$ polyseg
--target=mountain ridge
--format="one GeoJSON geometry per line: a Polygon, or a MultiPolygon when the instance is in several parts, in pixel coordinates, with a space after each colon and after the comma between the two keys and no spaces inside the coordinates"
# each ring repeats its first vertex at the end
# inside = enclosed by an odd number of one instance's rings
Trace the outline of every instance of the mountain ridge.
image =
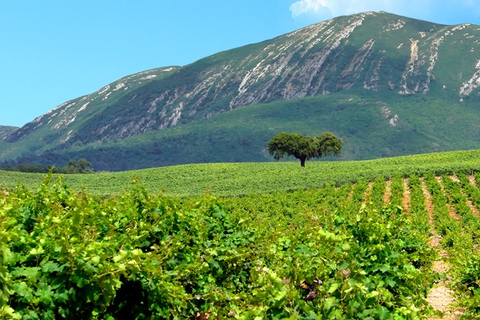
{"type": "MultiPolygon", "coordinates": [[[[83,154],[87,155],[101,144],[125,146],[127,139],[151,132],[165,132],[180,127],[192,125],[237,109],[262,104],[273,104],[325,96],[350,94],[352,99],[363,97],[362,103],[375,105],[375,118],[377,122],[387,120],[391,129],[398,130],[402,125],[409,130],[419,125],[412,118],[408,124],[396,105],[401,105],[412,96],[421,99],[444,100],[456,105],[469,105],[477,100],[480,77],[480,65],[474,50],[479,50],[480,27],[470,24],[451,26],[431,23],[381,12],[368,12],[333,19],[309,26],[272,39],[215,54],[183,67],[173,66],[149,70],[122,78],[89,95],[69,101],[55,108],[19,129],[4,136],[5,143],[0,144],[0,152],[6,160],[21,156],[40,159],[47,154],[83,154]],[[455,70],[451,69],[452,61],[456,63],[455,70]]],[[[259,142],[255,144],[257,160],[265,161],[269,159],[259,142]]],[[[337,124],[326,122],[327,129],[341,133],[341,118],[337,124]]],[[[438,138],[434,137],[423,148],[435,151],[438,138]]],[[[351,148],[346,145],[347,159],[355,159],[351,148]]],[[[217,157],[205,157],[200,162],[208,162],[217,157]]],[[[349,133],[347,137],[355,142],[355,134],[349,133]]],[[[450,147],[446,145],[438,147],[438,152],[450,147]]],[[[242,158],[227,156],[226,160],[234,158],[241,162],[242,158]]],[[[372,152],[371,157],[378,157],[380,152],[372,152]]],[[[212,141],[219,141],[222,137],[217,135],[212,141]]],[[[253,140],[244,134],[242,140],[253,140]]],[[[313,124],[304,131],[312,132],[313,124]]],[[[415,148],[403,152],[419,152],[415,148]]],[[[470,110],[474,119],[478,115],[470,110]]],[[[267,138],[264,130],[260,136],[267,138]]],[[[255,126],[257,133],[263,130],[255,126]]]]}
{"type": "Polygon", "coordinates": [[[18,127],[12,126],[6,126],[0,125],[0,140],[8,136],[13,132],[21,128],[18,127]]]}

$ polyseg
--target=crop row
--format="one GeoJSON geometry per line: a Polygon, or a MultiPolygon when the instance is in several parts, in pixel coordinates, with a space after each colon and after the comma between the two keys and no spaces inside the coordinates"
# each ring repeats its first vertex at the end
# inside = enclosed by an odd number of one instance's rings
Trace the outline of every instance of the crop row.
{"type": "Polygon", "coordinates": [[[442,236],[441,246],[449,253],[454,285],[468,314],[473,316],[479,312],[480,290],[479,219],[474,208],[480,203],[480,191],[465,175],[457,174],[458,182],[447,176],[438,179],[431,173],[421,179],[414,174],[408,177],[394,176],[388,182],[379,177],[372,182],[363,178],[352,184],[327,184],[324,188],[245,195],[241,197],[217,197],[211,194],[190,198],[176,198],[152,194],[135,181],[130,191],[114,197],[100,197],[70,188],[62,179],[54,180],[50,174],[34,192],[23,186],[0,189],[0,317],[16,319],[117,319],[128,313],[134,319],[230,318],[235,319],[413,319],[434,314],[424,298],[437,279],[431,268],[438,255],[430,245],[430,236],[436,232],[442,236]],[[425,184],[433,205],[432,217],[426,207],[425,184]]]}
{"type": "MultiPolygon", "coordinates": [[[[119,195],[129,186],[132,179],[138,177],[143,185],[149,192],[156,193],[162,192],[172,196],[197,196],[203,194],[208,190],[217,195],[226,196],[240,196],[258,193],[265,193],[279,191],[284,192],[309,188],[322,188],[331,182],[338,186],[347,183],[355,183],[363,179],[373,181],[377,178],[381,177],[389,179],[395,176],[408,177],[412,175],[422,176],[428,173],[433,173],[437,175],[459,173],[467,173],[480,170],[478,159],[480,155],[480,150],[463,151],[438,153],[361,161],[308,161],[304,169],[296,162],[238,163],[196,164],[165,167],[122,172],[101,172],[93,174],[77,174],[67,175],[63,178],[72,187],[78,189],[85,188],[95,195],[119,195]]],[[[8,187],[15,187],[20,180],[30,189],[36,188],[41,182],[44,174],[34,174],[0,171],[0,185],[8,187]]]]}

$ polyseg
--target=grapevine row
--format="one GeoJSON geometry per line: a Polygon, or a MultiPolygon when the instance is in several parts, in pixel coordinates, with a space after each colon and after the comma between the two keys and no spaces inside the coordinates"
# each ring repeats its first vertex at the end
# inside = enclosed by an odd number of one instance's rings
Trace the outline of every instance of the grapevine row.
{"type": "Polygon", "coordinates": [[[217,197],[211,194],[188,198],[176,198],[152,194],[135,181],[130,190],[117,197],[100,197],[71,189],[62,179],[56,180],[50,175],[34,192],[21,186],[12,189],[0,188],[0,286],[0,317],[15,319],[57,319],[77,317],[88,319],[114,319],[130,313],[133,319],[156,318],[194,319],[201,317],[249,319],[254,318],[404,319],[424,316],[434,313],[424,299],[437,278],[430,269],[437,256],[429,244],[429,237],[435,232],[442,236],[441,247],[448,252],[454,278],[453,284],[463,297],[460,301],[472,315],[479,311],[480,291],[479,219],[467,204],[479,205],[480,192],[465,175],[458,174],[459,183],[445,175],[440,180],[431,173],[421,177],[410,174],[405,185],[404,176],[394,175],[388,185],[390,196],[387,204],[384,197],[387,189],[386,179],[365,180],[341,185],[329,184],[325,188],[247,195],[240,197],[217,197]],[[423,186],[427,187],[433,206],[432,218],[428,214],[423,186]],[[403,207],[405,193],[409,197],[408,209],[403,207]]]}

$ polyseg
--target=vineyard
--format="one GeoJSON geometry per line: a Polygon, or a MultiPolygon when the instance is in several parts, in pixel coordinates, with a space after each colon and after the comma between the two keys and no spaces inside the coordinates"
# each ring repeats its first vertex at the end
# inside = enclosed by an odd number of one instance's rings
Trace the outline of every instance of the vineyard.
{"type": "MultiPolygon", "coordinates": [[[[78,190],[84,188],[93,194],[102,196],[119,195],[126,189],[133,177],[138,177],[145,188],[151,193],[161,193],[173,196],[188,197],[203,194],[207,190],[218,196],[241,196],[257,193],[265,193],[279,191],[287,192],[309,188],[320,188],[334,182],[337,186],[358,181],[362,179],[373,180],[377,177],[384,177],[389,178],[396,175],[407,177],[413,174],[420,175],[431,173],[438,175],[455,172],[471,173],[473,171],[480,171],[480,150],[470,150],[427,154],[359,161],[311,161],[306,163],[306,168],[301,168],[299,162],[232,163],[217,163],[195,164],[172,166],[120,172],[100,172],[93,174],[70,174],[63,176],[69,186],[78,190]]],[[[11,188],[15,187],[20,181],[29,189],[36,189],[43,179],[44,174],[13,172],[0,170],[0,185],[11,188]]]]}
{"type": "Polygon", "coordinates": [[[97,196],[71,188],[62,179],[49,176],[33,191],[23,185],[0,189],[0,317],[7,319],[357,319],[437,319],[443,314],[447,319],[474,318],[480,314],[480,214],[480,174],[468,175],[463,174],[436,176],[432,173],[420,177],[415,175],[360,180],[339,186],[328,184],[322,188],[248,195],[236,197],[219,197],[209,193],[197,197],[179,198],[150,193],[135,179],[128,191],[113,197],[97,196]]]}

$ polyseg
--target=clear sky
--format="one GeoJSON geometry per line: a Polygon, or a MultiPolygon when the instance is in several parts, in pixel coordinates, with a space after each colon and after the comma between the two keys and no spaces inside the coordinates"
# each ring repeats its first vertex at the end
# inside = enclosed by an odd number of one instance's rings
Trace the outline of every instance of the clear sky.
{"type": "Polygon", "coordinates": [[[127,75],[153,68],[174,65],[185,65],[217,52],[272,38],[306,26],[338,16],[368,11],[383,11],[438,23],[449,24],[471,23],[480,25],[480,0],[135,0],[88,0],[76,1],[54,0],[0,0],[0,125],[21,126],[66,101],[95,91],[107,84],[127,75]]]}

